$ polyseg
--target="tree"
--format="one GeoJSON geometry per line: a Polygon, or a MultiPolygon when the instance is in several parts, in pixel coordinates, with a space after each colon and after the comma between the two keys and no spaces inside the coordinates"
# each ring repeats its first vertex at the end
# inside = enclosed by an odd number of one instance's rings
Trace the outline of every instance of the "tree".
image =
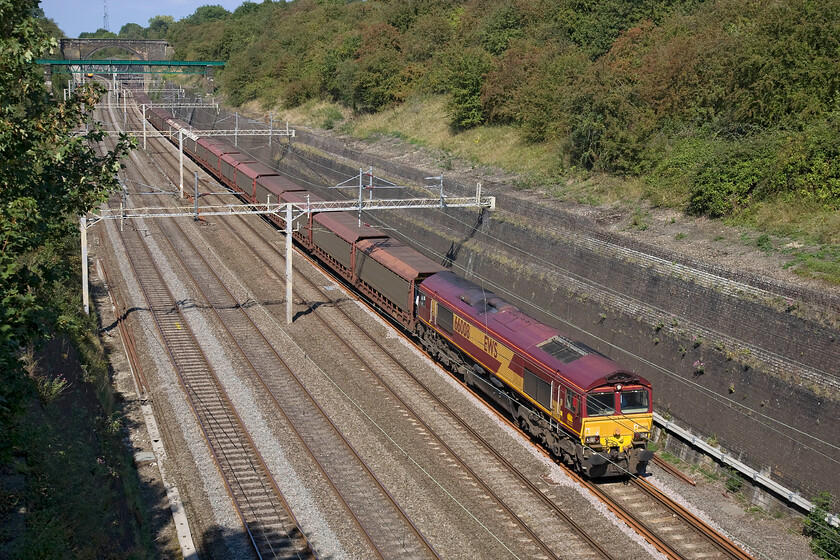
{"type": "Polygon", "coordinates": [[[205,5],[196,9],[194,13],[183,20],[189,23],[198,25],[207,22],[221,20],[227,18],[230,14],[225,8],[219,5],[205,5]]]}
{"type": "Polygon", "coordinates": [[[168,28],[174,23],[174,19],[172,16],[162,15],[158,15],[149,19],[149,24],[146,35],[150,39],[165,39],[168,28]]]}
{"type": "Polygon", "coordinates": [[[138,24],[134,23],[127,23],[122,26],[119,32],[119,37],[126,39],[145,39],[145,29],[138,24]]]}
{"type": "Polygon", "coordinates": [[[113,150],[100,156],[91,144],[104,139],[104,133],[95,126],[90,132],[74,136],[74,132],[86,119],[102,90],[92,85],[63,102],[55,101],[45,87],[42,69],[34,62],[57,48],[57,41],[44,33],[42,24],[31,14],[39,0],[0,0],[0,318],[0,432],[5,434],[21,407],[29,384],[20,358],[25,350],[50,336],[52,332],[73,326],[71,321],[46,304],[51,288],[72,275],[73,264],[60,249],[78,234],[78,217],[94,208],[117,186],[116,172],[121,167],[120,160],[131,147],[128,138],[121,137],[113,150]]]}

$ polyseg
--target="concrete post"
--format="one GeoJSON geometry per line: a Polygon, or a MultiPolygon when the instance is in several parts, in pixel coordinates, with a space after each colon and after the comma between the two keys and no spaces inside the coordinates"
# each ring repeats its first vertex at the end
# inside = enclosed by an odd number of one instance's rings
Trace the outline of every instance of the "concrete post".
{"type": "Polygon", "coordinates": [[[86,220],[83,215],[80,219],[81,246],[82,274],[82,289],[83,309],[85,314],[89,315],[89,297],[88,274],[88,250],[86,228],[86,220]]]}
{"type": "Polygon", "coordinates": [[[286,218],[285,222],[286,248],[286,320],[287,324],[292,324],[292,300],[293,296],[292,283],[292,203],[286,203],[286,218]]]}

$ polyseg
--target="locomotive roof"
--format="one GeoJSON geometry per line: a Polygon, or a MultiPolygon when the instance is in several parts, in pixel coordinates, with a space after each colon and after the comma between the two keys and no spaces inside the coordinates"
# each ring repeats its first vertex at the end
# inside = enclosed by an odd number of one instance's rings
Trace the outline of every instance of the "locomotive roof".
{"type": "Polygon", "coordinates": [[[358,217],[345,212],[321,212],[314,217],[314,221],[320,224],[346,241],[353,243],[360,239],[374,237],[378,238],[383,237],[387,237],[386,234],[375,228],[363,224],[359,225],[358,217]]]}
{"type": "Polygon", "coordinates": [[[617,364],[586,345],[567,336],[557,329],[543,323],[491,292],[447,270],[429,277],[422,282],[421,287],[432,292],[461,316],[466,316],[530,356],[545,367],[558,373],[583,390],[589,390],[604,385],[620,383],[650,385],[645,379],[622,368],[617,364]]]}
{"type": "Polygon", "coordinates": [[[369,239],[358,241],[355,246],[366,254],[403,278],[409,280],[413,280],[420,276],[437,273],[445,270],[442,266],[393,238],[385,238],[383,239],[369,239]]]}

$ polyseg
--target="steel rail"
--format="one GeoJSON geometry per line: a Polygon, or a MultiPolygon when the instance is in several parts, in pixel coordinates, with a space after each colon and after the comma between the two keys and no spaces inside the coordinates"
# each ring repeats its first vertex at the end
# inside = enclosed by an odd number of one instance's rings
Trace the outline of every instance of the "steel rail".
{"type": "MultiPolygon", "coordinates": [[[[276,369],[259,367],[254,363],[253,350],[246,349],[239,343],[244,334],[235,334],[230,325],[230,317],[224,318],[220,310],[224,309],[236,314],[246,321],[246,327],[253,329],[252,334],[259,337],[276,360],[297,383],[299,388],[308,398],[311,404],[320,412],[323,419],[356,458],[366,473],[388,499],[432,556],[439,557],[432,546],[380,480],[376,476],[361,456],[329,417],[327,413],[262,332],[253,322],[244,309],[213,270],[185,233],[182,239],[202,262],[208,273],[214,276],[219,286],[229,298],[227,302],[214,301],[219,297],[208,293],[206,288],[196,281],[196,285],[241,353],[247,363],[268,393],[304,447],[336,492],[370,544],[380,557],[385,558],[388,552],[382,544],[376,544],[376,540],[358,518],[357,511],[360,505],[351,506],[348,501],[347,492],[339,489],[327,471],[336,469],[329,467],[325,468],[323,462],[312,449],[306,438],[301,432],[297,422],[290,417],[287,411],[288,406],[281,403],[276,390],[260,371],[266,370],[276,374],[276,369]]],[[[191,277],[195,278],[195,272],[184,260],[180,250],[172,244],[173,248],[191,277]]],[[[365,500],[372,500],[372,496],[367,495],[365,500]]],[[[167,235],[167,239],[171,244],[173,239],[167,235]]],[[[290,395],[284,394],[286,401],[290,395]]],[[[176,222],[175,227],[181,228],[176,222]]],[[[335,452],[334,446],[330,451],[335,452]]]]}
{"type": "Polygon", "coordinates": [[[642,478],[633,477],[631,482],[658,502],[666,507],[679,517],[698,530],[711,543],[728,557],[738,560],[753,560],[752,556],[743,551],[723,535],[703,521],[690,511],[667,496],[660,490],[642,478]]]}
{"type": "Polygon", "coordinates": [[[276,483],[205,356],[155,263],[147,245],[136,235],[127,236],[122,230],[120,236],[125,244],[130,266],[139,284],[165,348],[219,471],[228,493],[257,555],[261,558],[275,549],[282,550],[285,556],[293,553],[297,558],[315,556],[297,520],[280,492],[276,483]],[[277,535],[269,532],[281,528],[277,535]]]}
{"type": "Polygon", "coordinates": [[[138,396],[142,402],[147,401],[149,394],[149,386],[138,357],[135,339],[131,327],[128,323],[127,309],[119,292],[115,290],[116,286],[112,284],[105,264],[101,264],[104,284],[111,300],[117,326],[135,383],[139,392],[138,396]]]}
{"type": "MultiPolygon", "coordinates": [[[[232,332],[228,320],[223,319],[220,309],[227,309],[242,316],[278,361],[320,412],[324,421],[330,426],[356,459],[361,467],[384,495],[423,545],[431,556],[438,557],[434,549],[378,478],[333,422],[294,372],[253,322],[209,264],[175,220],[171,220],[172,225],[182,232],[178,239],[183,240],[215,279],[229,299],[225,304],[219,305],[214,302],[214,298],[199,281],[196,286],[210,305],[220,322],[251,368],[254,373],[286,420],[306,451],[315,462],[324,477],[334,490],[372,548],[380,558],[386,557],[385,546],[376,544],[365,526],[359,520],[355,511],[363,507],[357,498],[355,506],[349,505],[346,488],[343,492],[335,484],[333,479],[326,471],[331,470],[335,473],[335,467],[325,467],[322,460],[318,458],[297,424],[290,416],[277,395],[277,390],[270,387],[270,382],[260,372],[261,368],[267,371],[276,371],[273,367],[265,368],[258,367],[252,362],[253,358],[240,343],[241,334],[238,336],[232,332]]],[[[172,236],[165,237],[191,277],[195,278],[195,273],[183,257],[182,251],[175,247],[172,236]]],[[[170,160],[164,161],[172,169],[174,165],[170,160]]],[[[367,495],[364,501],[369,503],[371,496],[367,495]]],[[[397,546],[393,543],[384,543],[391,547],[397,546]]]]}
{"type": "Polygon", "coordinates": [[[696,482],[680,470],[657,455],[655,455],[653,461],[656,465],[672,475],[673,476],[692,486],[696,486],[696,482]]]}

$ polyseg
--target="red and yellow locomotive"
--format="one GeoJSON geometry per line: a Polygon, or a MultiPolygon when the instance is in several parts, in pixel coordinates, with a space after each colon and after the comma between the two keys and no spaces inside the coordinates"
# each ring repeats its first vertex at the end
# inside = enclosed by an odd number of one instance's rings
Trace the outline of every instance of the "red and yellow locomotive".
{"type": "Polygon", "coordinates": [[[467,383],[479,389],[511,414],[525,430],[566,463],[591,477],[610,476],[643,471],[653,454],[646,447],[652,424],[651,392],[650,383],[581,343],[540,322],[483,288],[450,272],[442,272],[425,279],[417,290],[418,334],[427,350],[463,375],[467,383]]]}

